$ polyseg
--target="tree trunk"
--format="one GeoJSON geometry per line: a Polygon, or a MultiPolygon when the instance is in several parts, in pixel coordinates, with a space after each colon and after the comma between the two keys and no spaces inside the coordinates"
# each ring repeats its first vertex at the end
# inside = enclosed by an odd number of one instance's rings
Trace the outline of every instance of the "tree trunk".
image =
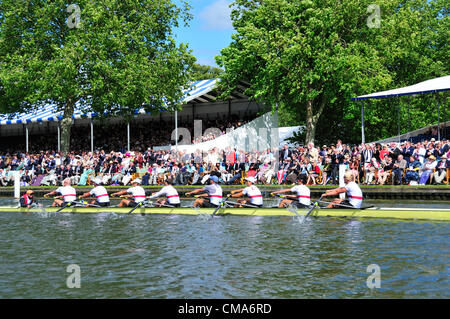
{"type": "Polygon", "coordinates": [[[315,143],[314,142],[317,123],[323,111],[325,105],[325,101],[322,99],[319,100],[319,105],[318,109],[316,113],[314,113],[314,103],[318,101],[316,100],[308,100],[306,104],[306,132],[305,143],[306,145],[311,142],[315,143]]]}
{"type": "Polygon", "coordinates": [[[72,118],[74,111],[74,105],[73,101],[69,100],[66,104],[64,108],[64,112],[62,121],[61,122],[61,151],[65,154],[67,154],[70,150],[70,137],[72,122],[72,118]]]}

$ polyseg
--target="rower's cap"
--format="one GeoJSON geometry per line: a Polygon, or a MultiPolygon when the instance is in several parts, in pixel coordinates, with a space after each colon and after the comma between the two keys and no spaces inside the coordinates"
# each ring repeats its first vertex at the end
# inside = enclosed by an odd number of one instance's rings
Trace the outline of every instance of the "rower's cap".
{"type": "Polygon", "coordinates": [[[436,160],[436,157],[432,155],[428,157],[430,158],[428,159],[435,160],[436,160]]]}
{"type": "Polygon", "coordinates": [[[255,183],[256,180],[255,177],[246,177],[245,180],[252,182],[250,183],[255,183]]]}
{"type": "Polygon", "coordinates": [[[432,139],[429,141],[434,142],[436,141],[435,138],[430,138],[432,139]]]}
{"type": "Polygon", "coordinates": [[[138,178],[137,178],[132,181],[133,185],[134,183],[141,184],[141,180],[138,178]]]}
{"type": "Polygon", "coordinates": [[[34,191],[32,190],[28,190],[27,189],[26,194],[31,195],[35,194],[34,193],[34,191]]]}
{"type": "Polygon", "coordinates": [[[93,182],[98,185],[100,185],[102,182],[103,181],[99,178],[95,178],[93,182]]]}
{"type": "Polygon", "coordinates": [[[216,183],[218,183],[219,180],[218,177],[213,175],[214,176],[210,176],[210,179],[216,183]]]}

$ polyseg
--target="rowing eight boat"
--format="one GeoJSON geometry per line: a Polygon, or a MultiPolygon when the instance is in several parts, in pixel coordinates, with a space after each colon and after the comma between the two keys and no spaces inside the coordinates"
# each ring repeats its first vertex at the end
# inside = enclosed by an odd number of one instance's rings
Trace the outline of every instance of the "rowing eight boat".
{"type": "MultiPolygon", "coordinates": [[[[385,218],[404,219],[431,220],[450,221],[450,209],[430,208],[398,208],[375,207],[364,209],[336,209],[316,208],[309,216],[355,217],[370,218],[385,218]]],[[[295,212],[280,208],[225,208],[219,211],[216,215],[264,216],[296,216],[295,212]]],[[[199,213],[210,214],[214,213],[214,208],[201,208],[197,210],[190,208],[156,208],[142,207],[133,211],[132,214],[159,214],[198,215],[199,213]]],[[[64,213],[97,213],[110,212],[122,214],[130,213],[130,208],[108,207],[68,207],[64,209],[64,213]]],[[[0,212],[43,212],[43,208],[32,208],[0,207],[0,212]]],[[[46,207],[45,212],[56,212],[60,207],[46,207]]],[[[298,214],[304,216],[308,211],[308,209],[297,209],[298,214]]]]}

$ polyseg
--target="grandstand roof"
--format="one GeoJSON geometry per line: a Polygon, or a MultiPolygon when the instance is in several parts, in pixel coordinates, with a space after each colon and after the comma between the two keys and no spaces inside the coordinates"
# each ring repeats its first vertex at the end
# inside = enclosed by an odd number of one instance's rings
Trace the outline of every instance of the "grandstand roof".
{"type": "MultiPolygon", "coordinates": [[[[63,110],[58,111],[56,104],[47,104],[37,110],[26,113],[4,114],[0,114],[0,125],[20,124],[44,122],[56,122],[62,120],[63,110]]],[[[196,81],[192,83],[188,89],[184,91],[183,104],[194,103],[207,103],[214,102],[218,95],[216,88],[217,79],[210,79],[208,80],[196,81]]],[[[90,118],[97,116],[96,113],[90,112],[85,112],[86,107],[80,102],[76,102],[73,119],[90,118]]],[[[247,86],[243,81],[239,88],[231,94],[230,99],[245,99],[248,97],[243,94],[243,91],[247,86]]],[[[142,109],[138,113],[144,113],[142,109]]]]}
{"type": "Polygon", "coordinates": [[[372,99],[377,98],[381,98],[394,97],[406,95],[420,94],[436,92],[450,90],[450,75],[441,77],[425,81],[409,86],[401,88],[378,92],[366,95],[359,96],[351,99],[352,100],[372,99]]]}

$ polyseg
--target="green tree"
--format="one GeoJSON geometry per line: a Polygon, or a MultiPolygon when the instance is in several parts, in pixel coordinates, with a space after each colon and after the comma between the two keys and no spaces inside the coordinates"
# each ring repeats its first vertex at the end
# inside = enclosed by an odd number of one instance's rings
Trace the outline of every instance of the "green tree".
{"type": "MultiPolygon", "coordinates": [[[[318,125],[324,126],[319,130],[329,136],[343,134],[348,138],[354,139],[360,126],[359,105],[350,101],[351,97],[404,84],[412,84],[432,77],[444,75],[448,70],[448,63],[443,63],[448,54],[440,51],[449,44],[442,32],[448,32],[448,17],[444,0],[377,0],[379,15],[376,7],[371,7],[372,0],[348,0],[344,1],[328,0],[237,0],[233,3],[232,20],[236,32],[232,37],[232,43],[221,51],[221,55],[216,58],[217,64],[225,69],[220,84],[225,96],[235,88],[239,80],[244,80],[251,84],[246,94],[284,112],[279,118],[292,120],[302,118],[306,126],[306,142],[314,141],[318,125]]],[[[390,109],[386,109],[378,114],[371,114],[376,120],[382,120],[384,115],[389,115],[390,109]]]]}
{"type": "Polygon", "coordinates": [[[193,71],[191,77],[193,81],[196,81],[210,79],[219,78],[220,76],[223,72],[223,70],[219,68],[206,65],[203,65],[195,63],[193,67],[193,71]]]}
{"type": "Polygon", "coordinates": [[[28,1],[0,0],[0,105],[2,113],[29,111],[49,102],[54,102],[64,113],[61,123],[62,131],[62,151],[69,151],[70,131],[74,109],[77,102],[85,104],[88,111],[95,112],[101,116],[119,114],[129,118],[144,105],[146,111],[157,112],[166,106],[170,111],[179,107],[183,89],[187,87],[192,66],[195,60],[185,43],[177,46],[172,36],[172,29],[182,22],[187,24],[191,17],[187,1],[178,6],[170,0],[104,0],[100,1],[77,0],[76,4],[69,5],[65,0],[48,1],[44,0],[28,1]]]}

